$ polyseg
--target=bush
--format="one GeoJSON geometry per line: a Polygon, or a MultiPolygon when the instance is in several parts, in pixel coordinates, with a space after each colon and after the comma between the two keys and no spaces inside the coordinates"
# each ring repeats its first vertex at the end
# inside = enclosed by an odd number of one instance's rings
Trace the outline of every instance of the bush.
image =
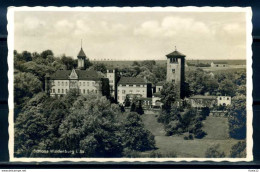
{"type": "Polygon", "coordinates": [[[206,158],[223,158],[225,157],[225,153],[220,151],[219,148],[220,147],[219,144],[217,145],[215,145],[207,149],[205,154],[206,158]]]}
{"type": "Polygon", "coordinates": [[[195,138],[200,139],[202,139],[207,133],[200,129],[196,130],[195,134],[195,138]]]}
{"type": "Polygon", "coordinates": [[[246,157],[246,141],[239,141],[237,144],[233,145],[230,152],[230,156],[233,158],[242,158],[246,157]]]}
{"type": "Polygon", "coordinates": [[[189,140],[193,140],[193,135],[191,134],[189,134],[188,138],[189,140]]]}

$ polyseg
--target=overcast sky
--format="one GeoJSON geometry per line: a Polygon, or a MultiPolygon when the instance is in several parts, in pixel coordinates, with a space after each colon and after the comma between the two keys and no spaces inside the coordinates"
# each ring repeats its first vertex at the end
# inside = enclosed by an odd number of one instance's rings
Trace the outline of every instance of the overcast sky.
{"type": "Polygon", "coordinates": [[[188,59],[246,59],[246,20],[245,13],[227,13],[169,12],[106,12],[15,12],[15,43],[14,48],[20,52],[24,50],[32,52],[41,52],[47,49],[51,49],[57,57],[63,54],[76,58],[81,46],[81,38],[83,41],[83,49],[86,55],[92,60],[110,59],[115,60],[140,60],[147,59],[162,60],[166,59],[165,55],[173,51],[176,45],[177,50],[186,55],[188,59]]]}

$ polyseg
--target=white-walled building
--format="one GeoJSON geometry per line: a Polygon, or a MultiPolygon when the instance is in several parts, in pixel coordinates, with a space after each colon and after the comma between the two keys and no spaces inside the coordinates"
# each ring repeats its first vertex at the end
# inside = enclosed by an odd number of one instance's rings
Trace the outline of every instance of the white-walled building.
{"type": "Polygon", "coordinates": [[[118,103],[123,104],[125,100],[127,95],[136,95],[139,97],[146,98],[148,95],[148,91],[149,87],[147,83],[143,78],[127,77],[121,77],[118,83],[117,94],[118,95],[117,98],[118,103]]]}
{"type": "Polygon", "coordinates": [[[105,82],[108,82],[108,79],[100,75],[95,71],[91,70],[78,70],[72,69],[74,70],[60,70],[51,75],[49,79],[49,92],[50,96],[55,96],[59,97],[68,93],[68,91],[72,89],[76,89],[79,93],[85,95],[91,93],[102,94],[102,84],[105,84],[105,82]]]}

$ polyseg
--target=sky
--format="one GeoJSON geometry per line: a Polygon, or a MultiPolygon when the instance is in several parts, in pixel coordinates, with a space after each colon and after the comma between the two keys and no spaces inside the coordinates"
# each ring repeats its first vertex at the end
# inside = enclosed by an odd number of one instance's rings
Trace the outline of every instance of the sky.
{"type": "Polygon", "coordinates": [[[87,57],[92,60],[166,60],[165,55],[170,53],[175,50],[175,45],[179,52],[186,55],[186,59],[210,59],[214,60],[233,59],[246,59],[246,20],[245,13],[233,12],[133,12],[93,12],[35,11],[16,11],[14,17],[14,49],[20,52],[26,50],[32,52],[41,52],[48,49],[52,50],[56,56],[66,55],[76,59],[82,43],[82,47],[87,57]]]}

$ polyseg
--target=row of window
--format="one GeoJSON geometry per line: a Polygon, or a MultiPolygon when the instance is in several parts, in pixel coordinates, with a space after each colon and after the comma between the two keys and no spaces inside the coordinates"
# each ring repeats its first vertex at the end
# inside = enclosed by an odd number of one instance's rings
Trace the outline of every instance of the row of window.
{"type": "MultiPolygon", "coordinates": [[[[122,90],[122,94],[126,94],[126,90],[122,90]]],[[[136,90],[135,92],[138,93],[142,92],[140,90],[136,90]]],[[[132,90],[129,90],[129,93],[133,93],[134,91],[132,90]]],[[[144,89],[143,92],[145,92],[144,89]]]]}
{"type": "MultiPolygon", "coordinates": [[[[93,90],[86,89],[88,90],[82,89],[83,90],[79,89],[79,92],[84,94],[87,93],[93,92],[97,93],[99,91],[92,89],[93,90]]],[[[57,93],[68,93],[68,89],[57,89],[57,93]]],[[[50,93],[55,93],[56,92],[55,89],[50,89],[50,93]]]]}
{"type": "MultiPolygon", "coordinates": [[[[88,85],[86,86],[90,86],[92,82],[92,86],[96,85],[95,84],[94,80],[93,82],[91,81],[88,82],[87,80],[87,82],[83,81],[81,82],[79,82],[79,86],[84,85],[82,86],[88,85]]],[[[61,81],[63,82],[58,81],[57,84],[59,86],[68,86],[68,82],[64,81],[65,82],[61,81]]],[[[52,85],[55,85],[54,81],[53,80],[52,85]]]]}
{"type": "MultiPolygon", "coordinates": [[[[222,97],[219,97],[219,100],[222,100],[222,97]]],[[[227,97],[226,100],[229,100],[229,97],[227,97]]],[[[223,100],[225,100],[225,97],[223,97],[223,100]]]]}
{"type": "Polygon", "coordinates": [[[131,85],[121,84],[119,86],[133,87],[146,87],[146,85],[133,85],[129,84],[131,85]]]}

